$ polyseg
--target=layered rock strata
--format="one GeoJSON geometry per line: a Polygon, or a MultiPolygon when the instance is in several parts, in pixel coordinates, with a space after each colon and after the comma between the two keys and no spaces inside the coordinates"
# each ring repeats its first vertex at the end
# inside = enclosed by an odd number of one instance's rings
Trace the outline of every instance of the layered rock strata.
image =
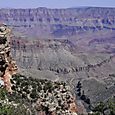
{"type": "Polygon", "coordinates": [[[17,36],[17,33],[30,38],[34,37],[34,38],[38,37],[39,38],[50,38],[48,37],[58,38],[62,37],[62,38],[66,37],[67,38],[71,38],[72,36],[85,35],[89,33],[89,34],[101,32],[101,33],[107,31],[110,33],[112,30],[114,33],[115,29],[115,18],[114,14],[115,12],[115,8],[107,8],[88,7],[84,8],[78,8],[58,9],[49,9],[45,8],[27,9],[0,9],[0,21],[7,23],[7,25],[11,26],[16,33],[17,36]],[[34,31],[34,35],[33,33],[34,31]]]}

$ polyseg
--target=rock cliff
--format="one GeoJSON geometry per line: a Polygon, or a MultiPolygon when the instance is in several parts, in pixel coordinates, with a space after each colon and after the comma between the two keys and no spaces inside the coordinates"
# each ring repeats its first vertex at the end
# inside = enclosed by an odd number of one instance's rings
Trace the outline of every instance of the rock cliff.
{"type": "Polygon", "coordinates": [[[13,74],[15,74],[15,73],[17,69],[17,67],[14,60],[13,60],[11,56],[10,49],[9,41],[11,32],[9,28],[3,24],[0,24],[0,81],[1,79],[4,83],[4,85],[9,92],[13,91],[11,89],[11,84],[10,80],[13,74]]]}
{"type": "Polygon", "coordinates": [[[25,34],[24,35],[30,36],[43,37],[47,38],[47,35],[55,37],[72,36],[77,34],[82,33],[82,34],[90,31],[93,32],[106,30],[113,31],[115,30],[115,15],[114,17],[115,9],[113,8],[98,8],[89,7],[85,8],[77,8],[59,9],[49,9],[45,8],[27,9],[0,9],[0,21],[6,22],[8,25],[14,28],[14,30],[17,30],[25,34]],[[32,35],[33,31],[36,34],[32,35]],[[44,31],[44,35],[42,34],[44,31]]]}
{"type": "Polygon", "coordinates": [[[0,21],[4,22],[12,28],[14,32],[15,36],[27,38],[25,39],[68,39],[71,41],[73,41],[76,46],[78,46],[80,51],[100,51],[100,49],[104,52],[115,52],[115,24],[115,18],[114,14],[115,12],[115,8],[105,8],[88,7],[84,8],[78,8],[58,9],[37,8],[35,9],[0,9],[0,21]]]}

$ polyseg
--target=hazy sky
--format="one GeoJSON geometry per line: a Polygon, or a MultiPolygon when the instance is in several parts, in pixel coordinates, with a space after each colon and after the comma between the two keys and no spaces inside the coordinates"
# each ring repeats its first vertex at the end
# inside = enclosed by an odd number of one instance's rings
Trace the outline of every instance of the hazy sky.
{"type": "Polygon", "coordinates": [[[115,7],[115,0],[0,0],[0,8],[35,8],[40,7],[55,8],[68,8],[72,7],[85,6],[94,6],[101,7],[99,6],[104,7],[115,7]]]}

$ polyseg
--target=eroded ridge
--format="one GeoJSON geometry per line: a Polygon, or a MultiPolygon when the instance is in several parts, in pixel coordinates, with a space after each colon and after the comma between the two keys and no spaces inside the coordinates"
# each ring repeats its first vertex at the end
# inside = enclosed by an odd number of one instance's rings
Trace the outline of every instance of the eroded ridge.
{"type": "Polygon", "coordinates": [[[6,89],[10,92],[12,92],[11,88],[12,84],[11,84],[10,80],[13,74],[15,74],[17,70],[17,67],[14,60],[12,59],[10,51],[10,44],[11,30],[4,24],[0,24],[0,85],[6,87],[6,89]]]}

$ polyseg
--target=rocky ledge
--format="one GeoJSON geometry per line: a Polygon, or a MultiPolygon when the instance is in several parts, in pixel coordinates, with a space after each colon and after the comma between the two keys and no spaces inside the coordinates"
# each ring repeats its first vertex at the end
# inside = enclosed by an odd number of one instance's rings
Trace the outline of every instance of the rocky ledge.
{"type": "Polygon", "coordinates": [[[11,32],[11,30],[4,24],[0,24],[0,84],[1,86],[5,86],[8,91],[11,92],[12,92],[11,87],[11,85],[10,80],[12,75],[15,74],[15,73],[17,69],[17,67],[14,60],[12,58],[10,52],[10,47],[9,43],[11,32]]]}

